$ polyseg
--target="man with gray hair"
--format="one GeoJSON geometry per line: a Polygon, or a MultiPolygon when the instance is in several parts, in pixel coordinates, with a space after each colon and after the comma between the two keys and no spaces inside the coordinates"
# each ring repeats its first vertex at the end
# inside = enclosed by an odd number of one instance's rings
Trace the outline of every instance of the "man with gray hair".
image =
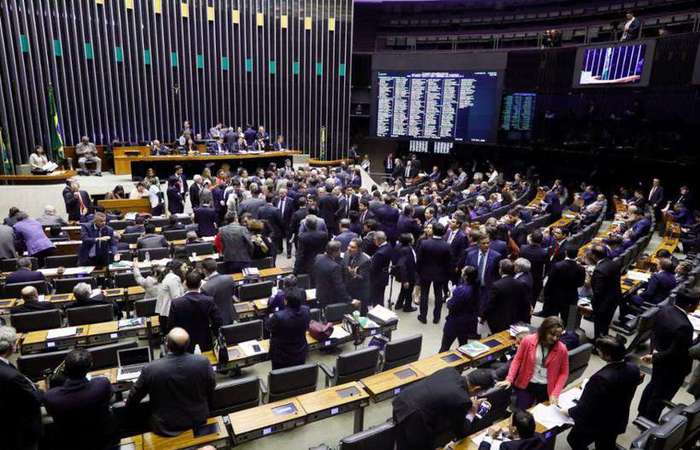
{"type": "Polygon", "coordinates": [[[80,235],[82,243],[81,244],[78,257],[80,265],[104,267],[109,263],[110,255],[116,254],[116,240],[113,229],[106,224],[107,219],[105,213],[97,212],[94,216],[92,223],[82,223],[80,235]]]}
{"type": "Polygon", "coordinates": [[[533,290],[533,285],[534,281],[531,272],[531,262],[527,259],[522,257],[518,257],[514,262],[514,267],[515,273],[514,278],[522,283],[526,287],[528,294],[528,298],[531,298],[533,290]]]}
{"type": "Polygon", "coordinates": [[[68,224],[61,216],[56,214],[56,210],[54,206],[50,205],[46,205],[44,209],[44,214],[40,216],[36,219],[41,225],[45,227],[49,227],[53,225],[57,225],[64,226],[68,224]]]}
{"type": "Polygon", "coordinates": [[[45,281],[46,279],[42,273],[33,269],[33,262],[32,258],[26,257],[22,257],[17,261],[18,269],[10,274],[5,280],[5,284],[24,283],[36,281],[45,281]]]}
{"type": "Polygon", "coordinates": [[[88,136],[83,136],[80,143],[75,148],[76,155],[78,156],[78,162],[82,171],[87,174],[89,174],[86,165],[88,162],[92,162],[96,163],[95,176],[101,176],[101,159],[97,155],[97,150],[95,145],[89,141],[88,136]]]}
{"type": "Polygon", "coordinates": [[[16,351],[17,334],[14,328],[7,326],[0,326],[0,389],[2,393],[2,402],[3,406],[0,410],[0,422],[3,428],[2,439],[2,447],[7,449],[28,450],[37,449],[42,430],[41,415],[41,394],[31,381],[17,370],[9,361],[10,356],[16,351]]]}
{"type": "Polygon", "coordinates": [[[102,305],[111,305],[116,313],[116,305],[110,300],[106,299],[101,292],[93,294],[93,289],[88,283],[82,282],[75,285],[73,289],[73,294],[75,299],[74,303],[69,304],[66,308],[72,308],[102,305]]]}

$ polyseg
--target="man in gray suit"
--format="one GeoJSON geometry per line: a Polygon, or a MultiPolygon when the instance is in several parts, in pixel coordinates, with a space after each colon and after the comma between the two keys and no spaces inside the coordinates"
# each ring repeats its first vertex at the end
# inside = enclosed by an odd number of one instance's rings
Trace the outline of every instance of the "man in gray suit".
{"type": "Polygon", "coordinates": [[[217,273],[217,262],[210,258],[203,261],[202,265],[206,273],[205,282],[201,289],[202,293],[212,297],[219,310],[222,319],[223,325],[227,325],[233,323],[234,315],[232,298],[234,294],[235,283],[230,275],[225,275],[217,273]]]}
{"type": "Polygon", "coordinates": [[[371,259],[367,254],[362,251],[362,239],[358,238],[354,238],[349,243],[343,258],[343,266],[344,270],[345,284],[350,295],[354,298],[358,299],[362,302],[368,301],[369,297],[369,276],[371,259]]]}
{"type": "Polygon", "coordinates": [[[17,253],[15,247],[15,237],[14,232],[12,227],[0,223],[0,259],[6,259],[17,258],[17,253]]]}
{"type": "Polygon", "coordinates": [[[250,183],[249,189],[251,197],[246,199],[241,202],[238,208],[238,216],[240,216],[247,212],[251,214],[254,218],[258,219],[258,210],[266,204],[265,200],[260,198],[260,189],[256,183],[250,183]]]}
{"type": "Polygon", "coordinates": [[[173,436],[206,422],[216,383],[215,376],[208,359],[201,355],[195,355],[185,352],[189,344],[189,335],[184,329],[175,327],[167,335],[168,354],[160,359],[155,360],[143,368],[139,377],[130,391],[126,404],[130,408],[136,407],[147,394],[150,399],[151,423],[154,433],[165,436],[173,436]]]}
{"type": "Polygon", "coordinates": [[[144,225],[145,229],[145,234],[137,239],[137,249],[143,249],[166,248],[168,247],[168,243],[166,239],[162,234],[155,234],[156,228],[152,223],[147,223],[144,225]]]}
{"type": "Polygon", "coordinates": [[[251,257],[254,247],[247,229],[239,224],[236,219],[236,214],[232,212],[228,212],[225,217],[227,225],[218,229],[218,233],[221,243],[221,253],[223,253],[224,269],[224,273],[229,274],[241,272],[243,268],[249,267],[252,259],[251,257]]]}

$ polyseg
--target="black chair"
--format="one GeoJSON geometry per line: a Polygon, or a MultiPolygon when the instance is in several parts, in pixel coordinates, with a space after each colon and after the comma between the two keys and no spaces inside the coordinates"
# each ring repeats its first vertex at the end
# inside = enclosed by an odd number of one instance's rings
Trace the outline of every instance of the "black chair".
{"type": "Polygon", "coordinates": [[[220,327],[220,331],[226,341],[227,345],[234,345],[238,343],[253,340],[260,340],[263,336],[263,320],[251,320],[253,321],[241,322],[220,327]]]}
{"type": "Polygon", "coordinates": [[[321,369],[326,375],[326,386],[333,384],[338,385],[361,379],[361,378],[375,374],[378,368],[379,358],[379,348],[375,347],[368,347],[361,349],[343,353],[337,357],[336,365],[333,369],[322,363],[320,365],[321,369]]]}
{"type": "Polygon", "coordinates": [[[395,426],[393,422],[389,421],[374,427],[354,434],[341,439],[339,450],[393,450],[395,446],[395,426]]]}
{"type": "Polygon", "coordinates": [[[297,287],[301,288],[302,289],[310,289],[311,287],[311,280],[309,275],[307,274],[300,274],[296,276],[297,278],[297,287]]]}
{"type": "Polygon", "coordinates": [[[656,313],[659,311],[659,307],[654,307],[648,309],[638,316],[636,334],[630,345],[625,349],[629,353],[635,351],[638,347],[650,339],[654,326],[656,313]]]}
{"type": "Polygon", "coordinates": [[[93,363],[91,370],[98,370],[108,368],[117,367],[118,365],[117,352],[120,350],[134,348],[138,346],[137,341],[128,341],[126,342],[120,342],[93,347],[88,347],[87,350],[92,355],[93,363]]]}
{"type": "Polygon", "coordinates": [[[61,315],[58,309],[50,310],[13,314],[11,315],[10,320],[13,327],[20,333],[24,333],[32,331],[59,328],[62,326],[61,315]]]}
{"type": "Polygon", "coordinates": [[[268,377],[268,384],[269,394],[268,401],[272,402],[312,392],[316,390],[318,371],[318,365],[314,363],[295,366],[270,371],[268,377]]]}
{"type": "Polygon", "coordinates": [[[187,255],[192,255],[190,254],[195,253],[198,255],[203,255],[214,254],[215,250],[212,242],[203,242],[199,243],[189,244],[185,245],[185,251],[187,255]]]}
{"type": "Polygon", "coordinates": [[[136,244],[138,240],[142,235],[142,233],[122,233],[119,238],[119,242],[129,244],[136,244]]]}
{"type": "MultiPolygon", "coordinates": [[[[683,448],[692,449],[700,436],[700,399],[689,405],[678,404],[660,418],[660,423],[665,423],[677,415],[681,415],[687,419],[687,425],[683,439],[683,448]]],[[[649,422],[647,423],[651,426],[655,426],[656,424],[649,422]]],[[[640,417],[635,422],[635,424],[639,423],[640,417]]]]}
{"type": "Polygon", "coordinates": [[[170,218],[158,217],[156,218],[152,218],[148,219],[148,223],[151,224],[156,228],[161,227],[161,228],[166,226],[170,224],[170,218]]]}
{"type": "Polygon", "coordinates": [[[116,231],[120,230],[124,230],[125,228],[133,223],[133,221],[125,220],[113,220],[108,222],[108,224],[112,229],[116,231]]]}
{"type": "Polygon", "coordinates": [[[20,355],[17,360],[17,366],[18,370],[31,380],[35,381],[44,378],[47,371],[52,371],[62,363],[67,355],[71,350],[61,350],[61,351],[24,355],[20,355]]]}
{"type": "Polygon", "coordinates": [[[163,232],[163,236],[169,241],[183,240],[186,239],[187,230],[183,229],[179,230],[168,230],[163,232]]]}
{"type": "Polygon", "coordinates": [[[393,340],[387,343],[384,350],[384,357],[383,370],[391,369],[418,360],[421,351],[422,343],[422,335],[415,335],[409,337],[393,340]]]}
{"type": "MultiPolygon", "coordinates": [[[[125,288],[138,285],[133,274],[131,271],[127,272],[115,273],[113,276],[115,288],[125,288]]],[[[145,277],[151,273],[150,270],[141,270],[140,272],[143,277],[145,277]]]]}
{"type": "Polygon", "coordinates": [[[475,419],[472,423],[470,429],[471,434],[489,427],[494,423],[503,419],[509,416],[509,407],[511,406],[513,393],[512,388],[504,389],[496,386],[476,394],[479,399],[486,399],[491,405],[491,409],[480,419],[475,419]]]}
{"type": "Polygon", "coordinates": [[[92,287],[94,287],[94,282],[93,278],[89,277],[76,277],[72,278],[63,278],[54,280],[55,293],[58,294],[71,293],[76,285],[83,282],[88,284],[92,287]]]}
{"type": "Polygon", "coordinates": [[[45,280],[36,281],[21,283],[14,283],[6,284],[3,288],[3,292],[2,296],[5,298],[20,298],[22,289],[28,286],[31,286],[36,288],[39,294],[47,294],[49,289],[48,288],[48,284],[45,280]]]}
{"type": "Polygon", "coordinates": [[[251,262],[253,267],[255,267],[260,270],[265,269],[273,268],[275,266],[274,263],[274,258],[270,257],[254,260],[251,262]]]}
{"type": "Polygon", "coordinates": [[[112,321],[114,318],[114,309],[112,305],[104,304],[99,305],[71,308],[66,309],[67,320],[69,326],[73,326],[112,321]]]}
{"type": "Polygon", "coordinates": [[[147,299],[138,300],[134,302],[134,309],[136,317],[150,317],[156,314],[156,298],[149,298],[147,299]]]}
{"type": "Polygon", "coordinates": [[[343,318],[345,314],[349,314],[352,310],[351,304],[345,303],[334,303],[326,305],[323,309],[323,313],[325,321],[331,323],[335,323],[342,322],[343,318]]]}
{"type": "Polygon", "coordinates": [[[62,255],[60,256],[50,256],[45,259],[45,264],[46,268],[69,267],[74,267],[78,266],[78,255],[62,255]]]}
{"type": "Polygon", "coordinates": [[[151,414],[149,398],[145,398],[137,405],[131,405],[128,409],[124,401],[115,402],[112,406],[112,410],[118,426],[118,436],[129,436],[146,433],[152,430],[150,419],[151,414]]]}
{"type": "MultiPolygon", "coordinates": [[[[10,272],[14,271],[18,269],[18,258],[9,258],[0,260],[0,271],[5,272],[10,272]]],[[[32,263],[31,270],[38,270],[38,259],[33,257],[29,257],[32,263]]]]}
{"type": "Polygon", "coordinates": [[[630,449],[657,450],[674,450],[679,448],[683,440],[687,426],[687,418],[681,415],[676,415],[663,424],[653,426],[644,432],[631,443],[630,449]]]}
{"type": "Polygon", "coordinates": [[[320,321],[321,321],[321,310],[318,308],[311,308],[310,311],[309,310],[311,320],[320,321]]]}
{"type": "Polygon", "coordinates": [[[170,252],[170,248],[166,247],[161,247],[157,248],[138,249],[138,260],[143,262],[146,258],[146,253],[148,253],[151,260],[157,260],[165,258],[169,258],[171,254],[170,252]]]}
{"type": "Polygon", "coordinates": [[[271,295],[274,282],[270,281],[265,281],[261,282],[251,283],[240,285],[238,288],[238,295],[239,301],[249,301],[258,299],[269,298],[271,295]]]}
{"type": "Polygon", "coordinates": [[[589,363],[593,349],[593,345],[589,343],[585,343],[568,352],[569,364],[569,376],[566,383],[568,385],[579,379],[585,371],[589,363]]]}
{"type": "Polygon", "coordinates": [[[225,415],[241,410],[258,406],[261,398],[260,394],[261,386],[259,378],[251,376],[240,379],[230,379],[217,383],[212,400],[209,416],[213,417],[225,415]]]}

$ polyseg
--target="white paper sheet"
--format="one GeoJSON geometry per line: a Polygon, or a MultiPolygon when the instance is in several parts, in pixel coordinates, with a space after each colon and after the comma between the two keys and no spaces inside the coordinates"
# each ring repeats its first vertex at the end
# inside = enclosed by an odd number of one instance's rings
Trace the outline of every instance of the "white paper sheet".
{"type": "Polygon", "coordinates": [[[46,339],[49,340],[61,338],[66,337],[73,336],[77,334],[77,327],[68,327],[64,328],[49,330],[47,333],[46,339]]]}
{"type": "Polygon", "coordinates": [[[538,404],[533,408],[532,413],[536,422],[542,424],[547,429],[555,428],[567,424],[572,424],[575,422],[555,405],[550,405],[538,404]]]}

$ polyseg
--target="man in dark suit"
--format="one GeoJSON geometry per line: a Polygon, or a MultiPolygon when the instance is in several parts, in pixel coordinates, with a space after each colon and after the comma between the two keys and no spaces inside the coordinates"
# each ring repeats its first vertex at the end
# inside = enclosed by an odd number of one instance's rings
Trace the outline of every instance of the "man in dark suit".
{"type": "Polygon", "coordinates": [[[429,239],[425,239],[421,241],[416,252],[418,272],[420,281],[420,310],[417,319],[425,324],[427,319],[429,290],[432,283],[435,302],[433,313],[433,323],[439,323],[441,315],[441,310],[446,283],[448,282],[453,271],[450,245],[443,238],[445,231],[445,227],[438,223],[433,226],[433,236],[429,239]]]}
{"type": "Polygon", "coordinates": [[[302,305],[303,299],[296,290],[291,290],[286,293],[285,308],[273,313],[268,320],[268,327],[270,331],[270,357],[273,370],[304,364],[308,351],[306,336],[310,321],[309,307],[302,305]]]}
{"type": "Polygon", "coordinates": [[[451,257],[452,265],[454,270],[450,277],[451,281],[456,284],[461,272],[462,267],[459,264],[462,257],[468,245],[468,239],[461,229],[465,218],[464,214],[459,211],[455,212],[450,220],[449,225],[443,237],[446,242],[450,245],[451,257]]]}
{"type": "Polygon", "coordinates": [[[62,386],[51,388],[45,395],[43,400],[48,414],[53,417],[55,433],[52,437],[52,448],[85,450],[106,448],[117,443],[116,422],[110,410],[110,403],[113,392],[110,380],[105,377],[95,377],[88,380],[86,376],[93,364],[92,355],[85,349],[77,349],[70,352],[64,360],[64,373],[67,379],[62,386]]]}
{"type": "Polygon", "coordinates": [[[317,230],[317,222],[315,217],[309,216],[305,218],[306,230],[298,236],[297,250],[294,265],[294,274],[308,274],[312,273],[313,266],[316,256],[322,253],[325,249],[328,242],[328,233],[317,230]]]}
{"type": "Polygon", "coordinates": [[[258,219],[264,221],[266,233],[276,248],[275,255],[280,254],[283,250],[284,226],[280,210],[275,206],[273,204],[273,198],[271,194],[267,194],[266,199],[266,203],[258,209],[258,219]]]}
{"type": "Polygon", "coordinates": [[[514,278],[514,267],[512,262],[508,259],[504,259],[499,262],[499,271],[502,278],[494,282],[491,288],[489,298],[481,314],[482,319],[487,322],[492,333],[497,333],[506,330],[512,325],[519,322],[529,323],[530,319],[531,307],[526,288],[523,284],[514,278]]]}
{"type": "Polygon", "coordinates": [[[399,236],[399,243],[395,249],[395,266],[394,271],[397,280],[401,285],[401,289],[395,307],[397,310],[402,308],[404,312],[412,312],[416,310],[412,305],[413,300],[412,296],[417,278],[417,254],[413,247],[413,236],[408,233],[404,233],[399,236]]]}
{"type": "Polygon", "coordinates": [[[2,447],[15,450],[34,450],[38,448],[38,443],[42,433],[41,406],[41,393],[28,378],[18,371],[16,367],[8,361],[16,349],[17,335],[14,328],[0,325],[0,388],[2,403],[0,410],[0,423],[2,423],[2,447]]]}
{"type": "Polygon", "coordinates": [[[145,216],[141,215],[137,215],[134,221],[134,225],[128,225],[121,234],[128,234],[145,233],[145,216]]]}
{"type": "MultiPolygon", "coordinates": [[[[292,255],[291,248],[291,236],[294,234],[291,227],[292,221],[292,217],[294,213],[294,201],[288,196],[288,192],[286,188],[282,188],[278,192],[277,200],[275,206],[280,212],[282,227],[282,231],[287,251],[287,257],[291,259],[292,255]]],[[[282,250],[280,247],[280,253],[282,250]]]]}
{"type": "Polygon", "coordinates": [[[692,360],[687,353],[693,342],[693,327],[687,316],[696,310],[700,299],[696,292],[685,289],[677,292],[675,304],[662,307],[655,316],[652,340],[653,353],[643,356],[642,361],[653,365],[651,379],[644,390],[638,408],[639,415],[657,423],[666,402],[671,400],[682,385],[685,378],[691,371],[692,360]]]}
{"type": "Polygon", "coordinates": [[[200,289],[202,278],[199,272],[191,271],[185,276],[186,291],[185,295],[172,301],[168,322],[168,328],[180,327],[184,329],[190,337],[188,351],[193,351],[196,345],[199,345],[201,351],[204,352],[212,349],[212,335],[218,335],[219,329],[223,323],[221,315],[216,305],[211,297],[201,293],[200,289]]]}
{"type": "Polygon", "coordinates": [[[358,237],[349,242],[347,249],[343,257],[343,264],[345,279],[345,285],[349,294],[352,298],[360,300],[361,304],[367,304],[369,300],[370,286],[370,270],[371,260],[369,256],[362,251],[362,241],[358,237]]]}
{"type": "Polygon", "coordinates": [[[65,307],[66,309],[86,307],[92,306],[107,305],[112,306],[113,312],[115,316],[118,316],[119,310],[117,304],[107,298],[101,293],[95,292],[93,295],[93,290],[91,285],[84,282],[76,284],[73,289],[74,302],[72,302],[65,307]]]}
{"type": "Polygon", "coordinates": [[[347,186],[344,191],[344,195],[341,195],[338,200],[338,204],[339,206],[336,214],[339,220],[343,218],[348,218],[351,211],[357,211],[358,209],[359,198],[354,192],[352,186],[347,186]]]}
{"type": "Polygon", "coordinates": [[[512,227],[510,231],[510,236],[517,245],[520,246],[526,243],[527,235],[527,226],[520,216],[520,211],[516,207],[508,213],[511,219],[512,227]]]}
{"type": "Polygon", "coordinates": [[[18,269],[7,276],[5,284],[24,283],[36,281],[45,281],[46,279],[42,272],[32,270],[32,259],[28,257],[23,257],[18,260],[18,269]]]}
{"type": "Polygon", "coordinates": [[[596,345],[599,355],[607,364],[590,378],[584,389],[582,394],[575,406],[569,409],[567,413],[576,423],[566,439],[573,450],[581,450],[588,449],[590,444],[595,443],[596,450],[615,450],[617,436],[625,432],[628,422],[631,403],[638,385],[642,380],[639,367],[633,363],[625,361],[625,349],[624,340],[617,337],[606,336],[597,340],[596,345]]]}
{"type": "Polygon", "coordinates": [[[69,221],[79,221],[82,215],[86,215],[92,210],[92,203],[89,195],[85,190],[80,190],[80,186],[78,182],[73,182],[68,189],[64,189],[63,194],[64,201],[69,221]]]}
{"type": "Polygon", "coordinates": [[[339,230],[340,230],[338,235],[333,238],[341,244],[340,249],[341,253],[345,252],[351,240],[356,238],[359,236],[350,230],[350,219],[344,218],[340,220],[339,230]]]}
{"type": "Polygon", "coordinates": [[[183,203],[188,193],[188,187],[187,178],[181,165],[175,165],[175,172],[174,176],[176,179],[175,183],[178,191],[181,196],[183,203]]]}
{"type": "Polygon", "coordinates": [[[594,337],[597,338],[608,334],[608,330],[615,311],[619,304],[622,297],[621,290],[620,269],[619,265],[609,258],[605,248],[601,245],[594,245],[590,252],[592,258],[595,263],[595,268],[591,277],[591,286],[593,297],[591,301],[594,317],[594,337]]]}
{"type": "Polygon", "coordinates": [[[97,212],[94,216],[92,223],[86,224],[81,224],[81,243],[78,255],[79,264],[83,266],[94,266],[103,267],[108,265],[110,260],[110,255],[116,254],[116,240],[113,229],[106,224],[106,217],[104,213],[97,212]]]}
{"type": "Polygon", "coordinates": [[[649,203],[655,210],[660,208],[664,199],[664,191],[659,178],[654,178],[647,198],[649,203]]]}
{"type": "Polygon", "coordinates": [[[540,314],[545,317],[552,315],[560,315],[564,323],[568,323],[569,311],[572,306],[577,305],[578,299],[578,289],[584,285],[586,277],[585,269],[576,260],[578,253],[578,248],[574,246],[569,246],[565,248],[566,258],[562,261],[556,262],[551,269],[544,290],[543,308],[540,314]]]}
{"type": "Polygon", "coordinates": [[[238,217],[242,216],[246,212],[251,214],[254,218],[258,218],[258,212],[259,208],[265,204],[265,200],[259,198],[260,192],[260,188],[255,184],[251,183],[250,190],[251,197],[244,200],[239,204],[238,211],[238,217]]]}
{"type": "Polygon", "coordinates": [[[635,222],[632,226],[630,239],[634,241],[642,237],[648,233],[650,229],[651,225],[651,220],[644,215],[644,211],[638,207],[634,212],[634,218],[635,222]]]}
{"type": "Polygon", "coordinates": [[[397,223],[396,232],[398,236],[407,233],[412,235],[415,241],[417,240],[422,232],[422,228],[419,221],[414,216],[414,208],[410,205],[405,205],[402,213],[399,217],[397,223]]]}
{"type": "Polygon", "coordinates": [[[398,237],[397,230],[397,226],[399,218],[399,211],[395,208],[391,206],[394,201],[393,197],[385,196],[384,203],[378,206],[375,211],[375,216],[380,225],[380,229],[385,233],[389,242],[393,244],[398,237]]]}
{"type": "Polygon", "coordinates": [[[145,234],[137,239],[137,249],[143,249],[168,248],[168,242],[162,234],[156,233],[156,226],[152,223],[145,223],[145,234]]]}
{"type": "Polygon", "coordinates": [[[200,174],[193,177],[193,182],[189,188],[189,193],[191,205],[193,209],[200,206],[200,195],[203,189],[203,180],[200,174]]]}
{"type": "Polygon", "coordinates": [[[528,237],[528,244],[520,246],[520,256],[531,262],[531,271],[533,282],[533,288],[531,294],[531,303],[534,308],[542,289],[545,272],[545,267],[548,260],[547,251],[542,246],[543,235],[541,231],[535,229],[528,237]]]}
{"type": "Polygon", "coordinates": [[[374,213],[369,210],[369,201],[365,199],[361,199],[359,203],[359,216],[358,220],[360,224],[364,224],[365,220],[374,219],[374,213]]]}
{"type": "Polygon", "coordinates": [[[393,411],[392,415],[395,426],[395,431],[397,450],[421,450],[441,448],[444,442],[436,443],[436,438],[447,432],[451,434],[455,440],[460,440],[467,436],[468,430],[466,417],[469,412],[474,412],[476,405],[469,396],[466,379],[454,368],[444,368],[421,380],[414,383],[403,389],[393,401],[393,411]]]}
{"type": "Polygon", "coordinates": [[[500,429],[491,429],[490,428],[477,450],[535,450],[547,448],[547,442],[543,435],[536,433],[536,423],[532,414],[527,411],[518,410],[512,414],[511,425],[508,430],[500,429]],[[504,434],[509,435],[511,440],[503,442],[499,440],[495,441],[499,436],[504,434]]]}
{"type": "Polygon", "coordinates": [[[337,226],[336,213],[339,207],[338,197],[335,194],[326,192],[325,188],[320,188],[318,191],[318,199],[317,203],[319,216],[325,221],[329,233],[333,234],[337,234],[337,226]]]}
{"type": "Polygon", "coordinates": [[[498,274],[498,265],[503,256],[499,253],[490,249],[490,238],[486,235],[478,235],[475,239],[479,246],[467,252],[465,256],[465,261],[461,266],[469,265],[477,269],[477,277],[479,289],[479,294],[480,310],[483,308],[488,300],[488,296],[490,289],[498,274]]]}
{"type": "Polygon", "coordinates": [[[347,291],[343,279],[343,269],[341,265],[340,254],[340,242],[335,240],[330,240],[326,246],[325,253],[316,256],[313,267],[313,279],[315,280],[316,292],[316,298],[319,304],[323,307],[332,303],[349,303],[353,300],[347,291]]]}
{"type": "Polygon", "coordinates": [[[202,266],[206,274],[201,290],[203,294],[212,297],[221,316],[222,324],[227,325],[233,323],[234,316],[233,303],[234,290],[236,285],[231,276],[217,273],[217,262],[212,258],[208,258],[202,262],[202,266]]]}
{"type": "Polygon", "coordinates": [[[197,233],[199,237],[214,236],[217,234],[218,216],[217,212],[210,204],[210,200],[205,197],[199,206],[194,209],[194,223],[197,224],[197,233]]]}
{"type": "Polygon", "coordinates": [[[38,298],[38,292],[36,288],[32,286],[26,286],[21,291],[21,297],[23,301],[23,305],[16,306],[11,309],[11,314],[17,314],[31,312],[43,311],[56,309],[58,307],[51,302],[46,301],[40,302],[38,298]]]}
{"type": "Polygon", "coordinates": [[[209,360],[205,356],[189,354],[188,350],[191,346],[188,333],[183,328],[174,328],[168,334],[166,342],[168,353],[144,367],[138,379],[133,385],[126,402],[128,408],[136,408],[147,394],[150,400],[151,427],[155,433],[165,436],[174,436],[184,431],[205,423],[209,413],[209,406],[212,402],[216,380],[209,360]]]}
{"type": "Polygon", "coordinates": [[[519,257],[513,262],[514,268],[515,273],[514,278],[523,284],[526,288],[528,298],[531,298],[533,290],[533,278],[531,272],[531,265],[530,261],[523,257],[519,257]]]}
{"type": "MultiPolygon", "coordinates": [[[[370,268],[370,302],[372,306],[379,305],[384,306],[384,299],[385,289],[389,281],[389,266],[392,260],[392,247],[388,244],[386,234],[382,231],[378,231],[373,234],[374,245],[378,248],[371,257],[370,268]]],[[[362,307],[363,313],[367,310],[369,305],[363,303],[362,307]]]]}
{"type": "Polygon", "coordinates": [[[626,20],[623,26],[623,33],[620,40],[622,42],[634,40],[638,38],[641,28],[641,21],[635,17],[632,10],[626,12],[625,18],[626,20]]]}

